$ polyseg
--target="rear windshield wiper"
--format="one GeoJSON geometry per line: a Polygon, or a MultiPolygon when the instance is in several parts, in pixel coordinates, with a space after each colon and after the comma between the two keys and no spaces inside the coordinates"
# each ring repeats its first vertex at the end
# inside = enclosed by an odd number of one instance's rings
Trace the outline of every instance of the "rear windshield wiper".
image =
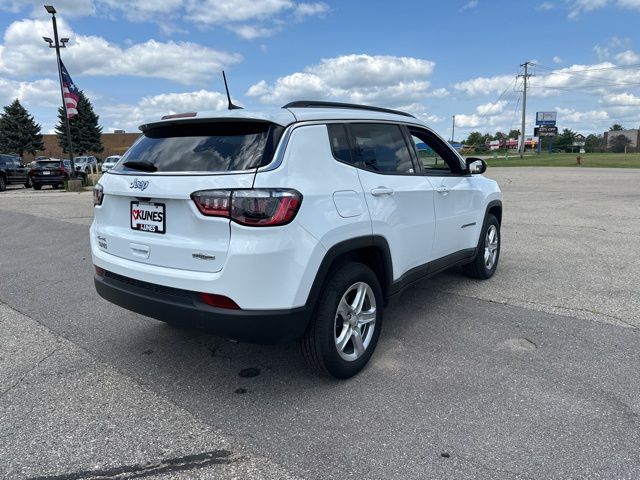
{"type": "Polygon", "coordinates": [[[123,166],[132,169],[148,172],[153,172],[157,171],[157,167],[153,164],[149,162],[145,161],[128,161],[123,163],[123,166]]]}

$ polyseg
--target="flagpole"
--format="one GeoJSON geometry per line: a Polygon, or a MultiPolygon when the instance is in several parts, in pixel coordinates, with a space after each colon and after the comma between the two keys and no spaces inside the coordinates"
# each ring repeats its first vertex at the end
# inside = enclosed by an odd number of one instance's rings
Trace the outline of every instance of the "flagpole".
{"type": "Polygon", "coordinates": [[[71,178],[75,178],[76,174],[70,126],[66,103],[64,96],[64,91],[62,75],[60,49],[61,47],[58,38],[58,34],[56,16],[55,17],[56,10],[51,6],[45,6],[45,10],[52,15],[52,19],[54,35],[54,43],[53,48],[55,48],[56,54],[60,88],[66,128],[66,133],[71,167],[72,171],[71,178]]]}

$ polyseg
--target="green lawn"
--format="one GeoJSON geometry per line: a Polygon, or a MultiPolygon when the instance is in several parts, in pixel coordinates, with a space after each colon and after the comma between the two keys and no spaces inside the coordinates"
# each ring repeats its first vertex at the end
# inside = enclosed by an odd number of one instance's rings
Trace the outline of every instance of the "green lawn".
{"type": "Polygon", "coordinates": [[[527,153],[521,160],[518,154],[510,154],[507,160],[503,156],[496,158],[483,156],[486,160],[489,166],[500,167],[534,166],[565,167],[594,167],[625,168],[640,168],[640,153],[631,153],[627,154],[621,153],[593,153],[579,154],[581,157],[581,165],[577,165],[576,160],[578,154],[572,153],[553,153],[555,154],[541,153],[540,155],[527,153]]]}

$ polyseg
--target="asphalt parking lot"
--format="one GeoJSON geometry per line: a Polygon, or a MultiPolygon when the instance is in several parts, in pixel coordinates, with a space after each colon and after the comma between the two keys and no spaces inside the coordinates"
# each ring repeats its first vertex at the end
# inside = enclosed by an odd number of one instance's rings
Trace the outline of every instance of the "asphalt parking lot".
{"type": "Polygon", "coordinates": [[[488,170],[505,191],[502,252],[497,275],[487,282],[472,281],[453,270],[418,284],[387,310],[383,333],[371,364],[357,377],[341,382],[320,378],[307,371],[295,345],[259,346],[232,342],[207,333],[173,328],[113,306],[94,294],[87,228],[91,221],[91,193],[32,192],[16,187],[0,194],[0,437],[0,478],[341,478],[399,479],[640,478],[640,307],[640,169],[497,168],[488,170]]]}

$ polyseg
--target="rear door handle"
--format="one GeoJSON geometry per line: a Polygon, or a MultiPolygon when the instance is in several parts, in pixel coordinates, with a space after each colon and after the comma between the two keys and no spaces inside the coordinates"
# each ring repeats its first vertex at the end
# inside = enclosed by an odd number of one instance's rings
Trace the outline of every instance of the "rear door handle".
{"type": "Polygon", "coordinates": [[[393,194],[393,190],[392,188],[384,187],[380,186],[371,190],[371,194],[374,196],[378,196],[389,195],[393,194]]]}
{"type": "Polygon", "coordinates": [[[447,187],[443,185],[440,186],[435,188],[436,192],[443,194],[445,194],[449,193],[450,189],[447,187]]]}

